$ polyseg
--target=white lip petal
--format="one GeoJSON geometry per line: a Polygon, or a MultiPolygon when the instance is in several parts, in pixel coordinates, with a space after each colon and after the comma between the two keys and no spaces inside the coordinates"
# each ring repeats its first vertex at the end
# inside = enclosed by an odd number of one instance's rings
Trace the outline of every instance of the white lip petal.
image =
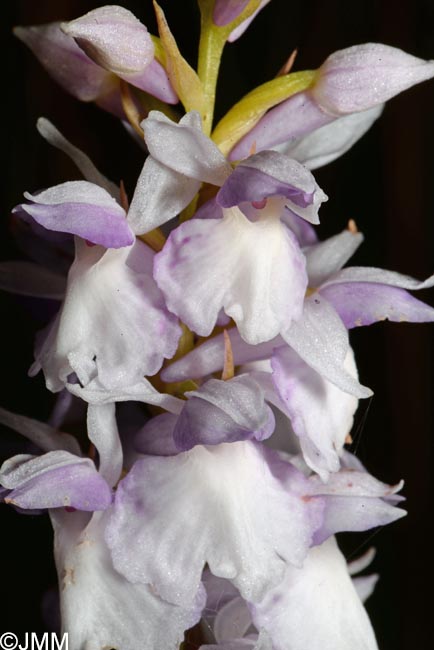
{"type": "MultiPolygon", "coordinates": [[[[83,243],[69,272],[66,296],[56,320],[36,355],[37,362],[43,368],[47,383],[52,390],[59,390],[74,371],[83,387],[96,377],[106,389],[133,384],[145,375],[151,375],[158,371],[166,357],[171,357],[175,352],[181,331],[175,317],[166,310],[163,298],[151,275],[128,267],[130,248],[104,251],[98,247],[89,248],[83,243]]],[[[147,248],[140,242],[136,242],[134,248],[147,248]]]]}
{"type": "Polygon", "coordinates": [[[304,258],[294,237],[283,225],[271,205],[270,215],[267,207],[258,212],[264,213],[259,221],[251,223],[237,207],[225,209],[223,219],[192,220],[182,225],[172,232],[163,249],[155,258],[154,276],[165,297],[169,309],[180,317],[189,327],[202,336],[208,336],[216,323],[221,309],[236,322],[242,338],[248,343],[257,344],[272,339],[294,319],[300,317],[307,283],[304,258]]]}
{"type": "Polygon", "coordinates": [[[189,603],[199,587],[202,572],[206,562],[214,575],[229,578],[245,597],[253,601],[260,600],[270,586],[280,580],[286,562],[302,563],[315,530],[321,525],[323,505],[320,499],[303,500],[304,477],[291,467],[292,485],[288,489],[273,475],[264,450],[251,442],[237,442],[209,447],[200,446],[174,457],[147,457],[138,461],[128,475],[118,486],[114,508],[108,525],[106,538],[111,551],[115,567],[131,581],[153,584],[162,598],[178,604],[189,603]]]}
{"type": "Polygon", "coordinates": [[[150,650],[177,650],[184,637],[184,632],[198,621],[203,604],[199,598],[190,609],[172,605],[158,598],[149,586],[131,583],[114,569],[104,538],[105,518],[96,514],[86,526],[86,521],[76,513],[51,513],[55,534],[55,555],[58,574],[63,630],[69,634],[69,647],[73,650],[84,648],[91,650],[99,650],[104,647],[126,650],[137,650],[138,644],[146,641],[146,648],[150,650]]]}

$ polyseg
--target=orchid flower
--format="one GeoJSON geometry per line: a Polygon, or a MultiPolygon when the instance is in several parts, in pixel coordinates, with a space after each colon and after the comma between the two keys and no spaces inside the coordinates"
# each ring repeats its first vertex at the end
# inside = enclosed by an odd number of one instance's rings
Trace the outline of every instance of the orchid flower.
{"type": "Polygon", "coordinates": [[[68,434],[63,434],[48,425],[1,409],[0,420],[37,444],[46,453],[41,456],[20,455],[7,460],[0,469],[0,483],[6,490],[5,501],[22,509],[41,510],[48,509],[55,534],[54,548],[59,584],[62,631],[67,633],[70,647],[75,650],[85,646],[96,650],[102,645],[119,646],[128,650],[135,650],[138,638],[146,638],[152,648],[162,647],[177,650],[186,630],[199,620],[203,605],[200,595],[191,609],[171,605],[157,597],[149,587],[130,583],[113,568],[108,549],[104,541],[104,532],[112,499],[112,488],[119,479],[122,467],[122,451],[114,413],[114,403],[105,405],[89,405],[87,419],[88,434],[99,453],[99,473],[91,459],[83,457],[75,439],[68,434]]]}
{"type": "MultiPolygon", "coordinates": [[[[161,294],[152,277],[153,252],[147,245],[136,239],[128,223],[126,211],[109,192],[115,193],[112,184],[86,164],[81,169],[93,180],[67,182],[33,195],[25,195],[30,202],[18,205],[14,212],[27,219],[31,218],[46,229],[75,235],[75,259],[69,271],[64,300],[54,321],[40,337],[36,347],[35,360],[30,372],[35,375],[42,367],[48,388],[56,392],[62,389],[73,374],[83,386],[97,376],[107,388],[122,383],[126,384],[144,375],[152,375],[160,369],[164,359],[172,357],[176,350],[181,331],[174,316],[167,311],[161,294]],[[95,178],[104,184],[103,188],[93,182],[95,178]]],[[[61,148],[65,148],[63,140],[59,141],[58,135],[48,128],[50,139],[61,148]]]]}
{"type": "MultiPolygon", "coordinates": [[[[356,267],[341,268],[362,242],[363,235],[346,230],[339,235],[305,249],[310,289],[306,299],[302,318],[279,337],[256,347],[245,342],[236,330],[229,330],[235,365],[240,365],[260,359],[271,359],[272,385],[266,375],[253,377],[261,383],[266,392],[266,399],[290,417],[292,429],[299,438],[306,462],[325,479],[340,466],[339,457],[351,428],[359,397],[370,396],[358,383],[357,372],[346,329],[386,319],[395,321],[430,322],[434,320],[434,310],[412,296],[407,291],[434,286],[434,276],[423,282],[395,273],[379,269],[356,267]]],[[[181,381],[188,377],[199,379],[223,368],[224,355],[224,336],[216,336],[164,369],[162,376],[165,381],[181,381]]]]}
{"type": "Polygon", "coordinates": [[[216,146],[202,133],[198,114],[188,113],[177,126],[162,114],[153,112],[142,124],[150,154],[138,182],[137,200],[133,200],[130,211],[132,224],[137,232],[149,230],[169,219],[187,205],[203,181],[221,188],[217,194],[213,218],[196,218],[173,231],[161,253],[156,257],[154,276],[166,299],[169,309],[178,315],[188,327],[204,337],[210,334],[222,310],[236,322],[244,338],[254,344],[273,338],[293,320],[299,318],[307,282],[304,267],[305,262],[294,235],[284,224],[286,211],[316,224],[318,207],[326,198],[309,172],[295,161],[275,152],[266,152],[251,157],[233,171],[216,146]],[[206,286],[193,280],[212,268],[213,272],[206,286]],[[256,205],[247,217],[238,206],[249,202],[256,205]],[[144,202],[153,187],[153,200],[144,202]],[[186,283],[191,287],[187,294],[181,290],[186,283]],[[227,241],[236,242],[237,246],[227,247],[227,241]],[[267,197],[275,197],[264,206],[267,197]]]}

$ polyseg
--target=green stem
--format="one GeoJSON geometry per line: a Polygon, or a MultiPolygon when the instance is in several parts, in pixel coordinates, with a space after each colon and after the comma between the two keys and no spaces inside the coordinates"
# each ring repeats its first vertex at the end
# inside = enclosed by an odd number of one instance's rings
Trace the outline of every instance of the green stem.
{"type": "Polygon", "coordinates": [[[210,135],[212,129],[217,83],[222,53],[225,45],[226,39],[220,30],[216,29],[211,26],[211,17],[203,12],[201,19],[201,35],[199,45],[198,70],[198,75],[203,87],[204,97],[205,99],[203,109],[203,129],[206,135],[210,135]]]}

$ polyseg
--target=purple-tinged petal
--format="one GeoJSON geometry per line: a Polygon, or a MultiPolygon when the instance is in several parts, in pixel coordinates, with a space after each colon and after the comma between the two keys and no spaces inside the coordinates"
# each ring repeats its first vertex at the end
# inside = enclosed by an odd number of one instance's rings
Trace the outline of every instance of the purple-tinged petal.
{"type": "Polygon", "coordinates": [[[202,132],[200,115],[193,111],[184,116],[177,124],[158,111],[151,111],[148,116],[141,124],[145,134],[145,141],[152,157],[170,169],[197,181],[204,181],[216,185],[222,185],[233,169],[213,141],[202,132]]]}
{"type": "MultiPolygon", "coordinates": [[[[179,359],[164,368],[161,372],[161,378],[166,382],[174,382],[183,381],[189,378],[198,379],[223,369],[225,354],[225,343],[223,334],[213,337],[179,359]]],[[[245,342],[236,328],[232,328],[228,330],[230,337],[235,366],[263,359],[270,358],[274,348],[283,345],[284,341],[279,337],[258,345],[251,345],[245,342]]]]}
{"type": "Polygon", "coordinates": [[[139,382],[143,375],[154,375],[160,368],[165,358],[171,358],[176,350],[181,331],[176,318],[167,311],[164,300],[149,271],[148,248],[138,240],[131,249],[107,250],[88,246],[78,240],[77,255],[69,273],[67,294],[57,318],[36,353],[36,364],[32,373],[42,366],[49,389],[56,392],[61,389],[71,374],[75,373],[83,388],[97,376],[103,389],[118,389],[139,382]],[[138,264],[143,261],[143,270],[138,264]]]}
{"type": "Polygon", "coordinates": [[[120,191],[118,186],[109,180],[102,174],[99,171],[87,155],[68,141],[48,119],[40,117],[37,121],[37,129],[40,134],[49,144],[62,151],[70,158],[81,172],[86,180],[104,189],[113,197],[118,201],[120,197],[120,191]]]}
{"type": "Polygon", "coordinates": [[[269,587],[281,579],[286,562],[302,564],[314,532],[321,523],[323,503],[315,499],[304,501],[297,487],[306,480],[293,468],[292,490],[284,486],[271,467],[262,447],[249,441],[207,447],[199,446],[173,457],[147,457],[136,462],[129,474],[119,483],[114,506],[107,529],[106,539],[111,551],[115,568],[133,583],[152,583],[158,594],[170,602],[188,604],[197,592],[205,562],[214,574],[230,579],[248,600],[257,601],[263,597],[269,587]]]}
{"type": "Polygon", "coordinates": [[[372,627],[348,573],[346,562],[333,537],[321,545],[311,549],[302,568],[287,567],[284,580],[267,594],[263,601],[251,608],[253,620],[257,628],[266,630],[271,638],[273,650],[307,650],[379,650],[372,627]]]}
{"type": "Polygon", "coordinates": [[[380,482],[365,471],[359,471],[351,469],[344,469],[330,476],[328,481],[325,485],[316,475],[309,478],[310,488],[310,494],[318,496],[325,502],[324,519],[322,526],[315,534],[315,543],[320,544],[329,537],[337,532],[350,531],[362,531],[398,520],[406,515],[405,511],[395,506],[396,494],[402,487],[403,483],[392,486],[380,482]]]}
{"type": "Polygon", "coordinates": [[[61,203],[57,205],[22,204],[21,208],[40,224],[47,229],[76,235],[94,244],[98,244],[107,248],[119,248],[131,245],[134,241],[134,235],[128,225],[124,214],[120,213],[121,208],[102,207],[77,201],[68,203],[61,203]]]}
{"type": "Polygon", "coordinates": [[[49,451],[64,450],[76,455],[81,455],[80,447],[76,439],[71,435],[60,431],[45,423],[9,411],[0,407],[0,422],[20,434],[24,436],[44,451],[49,452],[49,451]]]}
{"type": "Polygon", "coordinates": [[[111,403],[104,405],[89,404],[87,414],[87,428],[89,440],[94,444],[99,456],[99,473],[105,480],[110,487],[113,487],[119,479],[121,474],[123,457],[121,444],[115,416],[115,403],[111,403]]]}
{"type": "Polygon", "coordinates": [[[320,530],[315,534],[315,543],[320,544],[334,534],[338,532],[351,531],[365,531],[379,526],[383,526],[398,520],[406,515],[407,512],[380,498],[360,497],[349,498],[342,496],[326,498],[326,509],[324,515],[324,522],[320,530]]]}
{"type": "Polygon", "coordinates": [[[329,238],[305,249],[304,253],[306,257],[309,286],[317,288],[327,281],[329,277],[339,271],[352,256],[363,241],[364,237],[361,233],[348,230],[344,230],[339,234],[329,238]]]}
{"type": "Polygon", "coordinates": [[[3,486],[12,490],[5,501],[24,509],[47,509],[63,507],[72,507],[78,510],[91,511],[106,509],[112,503],[111,490],[105,481],[98,473],[92,461],[86,458],[80,458],[65,451],[51,451],[39,457],[34,457],[26,455],[16,456],[5,462],[0,469],[0,481],[3,486]]]}
{"type": "Polygon", "coordinates": [[[372,395],[372,391],[361,385],[343,366],[349,350],[348,333],[344,325],[332,306],[317,293],[305,300],[302,317],[291,324],[290,328],[282,333],[282,337],[299,355],[307,364],[324,378],[345,392],[360,398],[365,398],[372,395]]]}
{"type": "Polygon", "coordinates": [[[88,524],[82,522],[81,513],[51,511],[51,517],[55,534],[55,557],[59,580],[59,589],[63,631],[68,634],[70,648],[88,648],[93,650],[104,648],[118,648],[124,650],[138,650],[138,640],[143,640],[147,650],[178,650],[184,636],[184,632],[198,622],[204,603],[204,593],[200,593],[192,608],[174,606],[157,597],[151,586],[130,583],[113,568],[109,552],[104,540],[106,520],[105,513],[96,513],[88,524]]]}
{"type": "Polygon", "coordinates": [[[82,101],[94,101],[108,93],[115,82],[113,75],[94,63],[80,48],[71,37],[66,35],[60,28],[60,22],[55,22],[42,25],[26,27],[15,27],[14,34],[27,45],[53,79],[68,92],[82,101]]]}
{"type": "Polygon", "coordinates": [[[129,83],[141,89],[164,102],[170,104],[175,104],[180,101],[169,79],[165,68],[154,58],[142,73],[128,74],[120,75],[129,83]]]}
{"type": "Polygon", "coordinates": [[[110,5],[97,8],[78,18],[67,23],[62,23],[62,31],[75,40],[82,50],[98,65],[118,75],[130,74],[143,72],[144,70],[154,58],[154,45],[146,27],[128,10],[120,6],[110,5]]]}
{"type": "Polygon", "coordinates": [[[396,322],[434,322],[434,309],[411,295],[403,289],[382,284],[356,282],[330,284],[319,291],[336,310],[345,325],[348,329],[360,326],[366,326],[379,321],[388,320],[396,322]]]}
{"type": "Polygon", "coordinates": [[[434,76],[434,62],[423,60],[408,54],[399,49],[379,43],[367,43],[350,47],[333,53],[319,68],[317,79],[311,91],[318,104],[329,113],[340,115],[365,110],[382,103],[410,87],[434,76]]]}
{"type": "Polygon", "coordinates": [[[380,116],[384,107],[384,103],[367,110],[343,116],[303,136],[288,141],[277,146],[276,149],[296,160],[312,170],[323,166],[333,161],[348,151],[371,127],[380,116]]]}
{"type": "Polygon", "coordinates": [[[15,208],[14,211],[24,210],[38,223],[49,230],[74,234],[95,244],[99,244],[107,248],[119,248],[131,245],[134,241],[134,236],[126,220],[125,211],[105,189],[86,181],[71,181],[53,187],[34,195],[25,191],[24,195],[31,203],[18,206],[19,210],[15,208]]]}
{"type": "Polygon", "coordinates": [[[250,439],[262,440],[268,438],[273,432],[275,423],[273,414],[269,406],[265,403],[263,391],[259,385],[247,375],[236,377],[229,381],[210,379],[197,390],[186,392],[188,400],[180,414],[173,433],[175,443],[179,450],[186,451],[199,444],[212,445],[250,439]]]}
{"type": "Polygon", "coordinates": [[[9,292],[21,295],[58,300],[62,300],[64,296],[66,287],[66,281],[63,275],[58,274],[37,264],[25,261],[7,261],[0,263],[0,289],[9,292]]]}
{"type": "Polygon", "coordinates": [[[225,182],[216,197],[217,203],[223,207],[228,208],[247,201],[254,202],[259,202],[271,196],[281,196],[287,198],[287,205],[294,213],[312,223],[319,223],[317,212],[321,203],[327,200],[326,196],[318,186],[310,172],[296,161],[284,155],[274,151],[264,151],[250,157],[239,164],[225,182]]]}
{"type": "Polygon", "coordinates": [[[319,107],[308,91],[294,95],[266,113],[264,117],[233,147],[228,157],[230,161],[244,159],[249,156],[254,145],[259,152],[273,148],[283,143],[288,144],[292,142],[297,142],[300,137],[306,135],[327,124],[334,121],[335,117],[328,114],[319,107]]]}
{"type": "Polygon", "coordinates": [[[106,389],[96,377],[86,387],[82,387],[78,384],[67,384],[68,390],[73,394],[85,400],[90,404],[101,405],[108,404],[114,402],[137,401],[157,406],[175,414],[179,414],[185,401],[165,393],[160,393],[154,388],[150,382],[143,378],[135,384],[125,385],[116,388],[106,389]]]}
{"type": "Polygon", "coordinates": [[[143,234],[165,223],[180,213],[190,202],[196,194],[200,187],[200,181],[188,177],[164,165],[148,155],[139,177],[127,217],[129,225],[135,234],[143,234]]]}
{"type": "Polygon", "coordinates": [[[178,419],[177,415],[170,413],[164,413],[151,418],[137,433],[134,440],[134,446],[137,451],[143,454],[161,456],[170,456],[178,454],[179,450],[174,441],[173,433],[178,419]]]}
{"type": "MultiPolygon", "coordinates": [[[[352,395],[344,392],[323,378],[303,361],[294,350],[288,347],[282,347],[275,350],[272,361],[274,383],[285,406],[285,410],[291,421],[292,429],[299,438],[304,458],[308,466],[320,475],[323,480],[327,480],[330,472],[336,472],[340,466],[339,456],[353,423],[353,417],[358,405],[358,399],[352,395]]],[[[357,368],[350,348],[344,363],[344,369],[357,380],[357,368]]]]}
{"type": "Polygon", "coordinates": [[[243,339],[249,343],[256,344],[272,339],[293,320],[300,317],[307,283],[304,258],[293,235],[279,220],[279,213],[270,200],[264,210],[258,210],[258,221],[251,223],[238,208],[231,208],[224,211],[225,216],[220,220],[192,220],[183,224],[171,233],[162,251],[155,256],[154,277],[165,296],[168,308],[193,330],[202,336],[209,336],[222,308],[236,323],[243,339]]]}

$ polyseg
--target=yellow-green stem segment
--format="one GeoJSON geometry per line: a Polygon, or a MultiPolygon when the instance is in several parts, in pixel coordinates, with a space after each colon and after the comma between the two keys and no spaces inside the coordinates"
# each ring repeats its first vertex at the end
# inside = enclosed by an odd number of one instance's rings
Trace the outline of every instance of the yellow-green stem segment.
{"type": "Polygon", "coordinates": [[[271,108],[292,96],[311,87],[314,83],[318,72],[307,70],[278,77],[256,88],[243,97],[240,101],[233,106],[217,125],[211,137],[225,155],[229,153],[235,144],[254,127],[264,114],[271,108]]]}
{"type": "Polygon", "coordinates": [[[206,135],[210,135],[212,128],[217,82],[223,49],[231,32],[259,8],[260,0],[251,0],[238,17],[227,25],[220,27],[213,22],[213,13],[215,0],[199,0],[201,15],[201,33],[199,45],[198,66],[198,76],[202,84],[204,99],[202,114],[203,124],[203,130],[206,135]]]}

